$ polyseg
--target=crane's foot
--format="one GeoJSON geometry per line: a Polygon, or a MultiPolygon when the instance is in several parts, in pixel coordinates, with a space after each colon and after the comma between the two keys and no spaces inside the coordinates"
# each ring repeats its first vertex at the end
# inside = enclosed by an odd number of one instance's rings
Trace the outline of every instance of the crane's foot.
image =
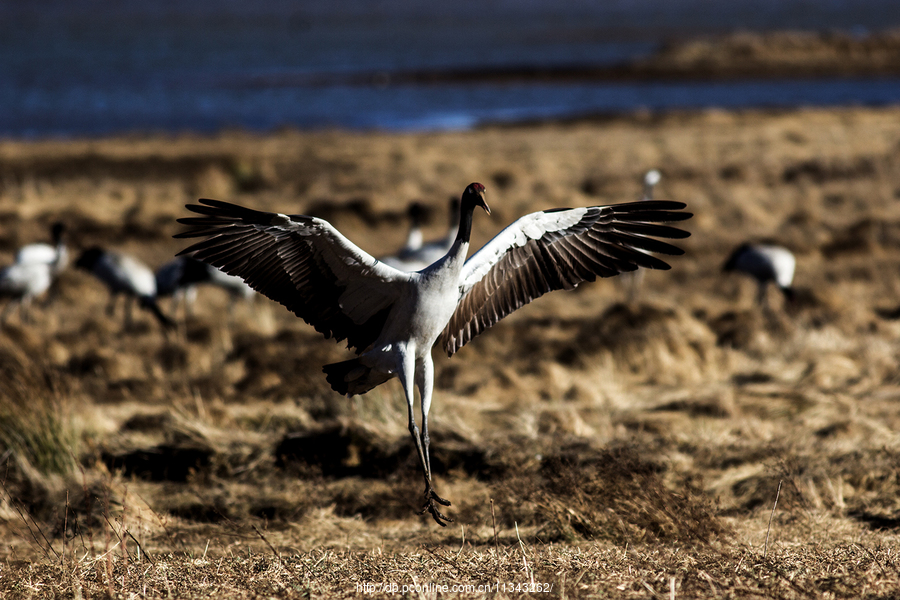
{"type": "Polygon", "coordinates": [[[425,492],[425,503],[419,514],[429,513],[438,524],[443,527],[448,523],[454,521],[450,518],[441,513],[436,504],[444,506],[450,506],[451,502],[439,496],[434,490],[430,484],[427,484],[425,492]]]}

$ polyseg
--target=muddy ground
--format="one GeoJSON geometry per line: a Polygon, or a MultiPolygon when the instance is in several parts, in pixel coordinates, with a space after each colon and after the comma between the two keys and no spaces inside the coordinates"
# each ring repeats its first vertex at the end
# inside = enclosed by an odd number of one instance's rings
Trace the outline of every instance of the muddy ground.
{"type": "MultiPolygon", "coordinates": [[[[131,253],[156,268],[185,246],[173,238],[186,203],[209,196],[264,209],[324,216],[373,255],[389,253],[404,241],[406,203],[416,199],[434,208],[428,233],[443,233],[446,201],[474,180],[485,184],[493,216],[475,215],[474,247],[519,216],[542,208],[613,203],[639,198],[644,171],[656,167],[663,175],[655,195],[689,204],[691,236],[668,272],[647,272],[636,300],[614,279],[544,297],[498,324],[450,359],[437,351],[432,444],[438,490],[453,502],[445,530],[417,512],[422,485],[408,433],[402,392],[395,380],[361,397],[346,399],[329,390],[320,367],[349,353],[266,298],[235,306],[217,289],[201,289],[193,312],[168,336],[143,312],[126,328],[120,312],[106,316],[106,289],[84,272],[66,270],[49,302],[35,307],[27,324],[14,313],[0,331],[3,486],[0,495],[0,588],[11,598],[61,597],[354,596],[365,582],[484,584],[498,580],[552,584],[551,597],[890,597],[897,592],[900,514],[900,108],[676,113],[422,135],[343,132],[146,136],[60,141],[0,141],[0,263],[7,264],[18,246],[47,238],[51,222],[66,221],[73,253],[95,243],[131,253]],[[754,283],[720,269],[731,248],[749,239],[773,239],[797,253],[797,300],[788,305],[773,288],[767,308],[756,305],[754,283]]],[[[520,587],[462,594],[532,595],[520,587]]]]}

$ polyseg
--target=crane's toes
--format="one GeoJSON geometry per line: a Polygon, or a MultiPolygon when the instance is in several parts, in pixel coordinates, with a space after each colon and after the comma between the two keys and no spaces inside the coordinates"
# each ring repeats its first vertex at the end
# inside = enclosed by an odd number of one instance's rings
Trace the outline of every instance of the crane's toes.
{"type": "Polygon", "coordinates": [[[443,498],[438,495],[430,484],[430,482],[427,482],[424,494],[425,500],[423,507],[419,514],[429,513],[440,526],[445,526],[449,522],[454,521],[442,514],[438,508],[437,504],[444,506],[451,506],[450,501],[443,498]]]}
{"type": "MultiPolygon", "coordinates": [[[[436,523],[443,527],[444,527],[450,522],[454,520],[444,515],[440,512],[435,504],[434,499],[428,498],[425,504],[419,514],[423,514],[427,511],[432,516],[436,523]]],[[[448,501],[446,505],[450,505],[448,501]]]]}
{"type": "Polygon", "coordinates": [[[451,502],[439,496],[433,489],[426,490],[426,496],[427,502],[435,501],[440,504],[444,506],[451,506],[451,502]]]}

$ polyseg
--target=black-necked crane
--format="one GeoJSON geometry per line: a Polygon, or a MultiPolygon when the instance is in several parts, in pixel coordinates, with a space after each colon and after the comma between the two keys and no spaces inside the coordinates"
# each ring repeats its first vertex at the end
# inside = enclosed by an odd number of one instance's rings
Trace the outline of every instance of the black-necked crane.
{"type": "Polygon", "coordinates": [[[28,244],[18,249],[15,255],[13,264],[0,270],[0,296],[10,300],[0,315],[0,321],[5,322],[11,309],[18,304],[22,322],[29,320],[28,316],[30,305],[34,298],[43,294],[50,288],[58,275],[68,265],[68,255],[64,239],[65,225],[58,221],[51,226],[51,236],[53,243],[36,243],[28,244]]]}
{"type": "Polygon", "coordinates": [[[424,243],[421,227],[422,214],[424,210],[420,204],[414,202],[410,208],[410,215],[411,225],[406,244],[402,249],[393,255],[379,258],[382,262],[403,271],[419,271],[429,266],[445,255],[453,245],[456,237],[459,225],[459,199],[455,198],[449,201],[448,213],[449,217],[449,225],[446,233],[443,237],[424,243]]]}
{"type": "Polygon", "coordinates": [[[155,271],[156,291],[156,298],[173,296],[176,301],[181,301],[188,307],[193,304],[196,297],[196,284],[206,279],[210,265],[187,256],[179,256],[165,263],[155,271]]]}
{"type": "Polygon", "coordinates": [[[438,508],[451,504],[435,492],[430,464],[428,418],[433,392],[432,346],[438,341],[449,356],[510,313],[548,292],[574,288],[581,283],[639,268],[669,269],[669,265],[651,254],[681,255],[684,251],[657,238],[682,239],[690,233],[665,224],[690,218],[681,202],[655,201],[569,209],[554,209],[525,215],[506,228],[467,260],[474,210],[480,206],[490,215],[483,184],[473,183],[466,187],[460,202],[460,221],[453,245],[445,255],[424,270],[409,273],[386,265],[352,243],[328,222],[311,216],[263,212],[207,198],[186,208],[203,216],[178,219],[191,227],[176,238],[205,238],[182,251],[244,279],[251,287],[288,308],[328,338],[347,341],[359,357],[324,366],[325,377],[335,391],[348,395],[362,394],[396,376],[401,382],[408,408],[408,425],[425,478],[423,513],[427,511],[442,526],[449,520],[438,508]],[[417,387],[420,395],[421,430],[416,423],[414,394],[417,387]]]}
{"type": "MultiPolygon", "coordinates": [[[[63,222],[56,222],[51,225],[51,237],[52,243],[32,243],[19,248],[14,259],[16,265],[46,265],[50,268],[51,282],[50,296],[54,296],[58,290],[55,284],[61,272],[68,266],[69,260],[68,250],[64,239],[66,227],[63,222]]],[[[36,278],[40,275],[31,275],[36,278]]]]}
{"type": "Polygon", "coordinates": [[[661,180],[661,172],[655,169],[653,169],[646,172],[643,180],[644,186],[642,200],[652,200],[654,197],[654,190],[661,180]]]}
{"type": "Polygon", "coordinates": [[[130,327],[132,322],[132,299],[145,309],[151,312],[165,329],[175,325],[161,310],[156,301],[156,280],[153,271],[139,260],[131,255],[94,246],[83,251],[74,265],[89,272],[108,287],[110,298],[106,314],[113,315],[116,300],[119,295],[126,295],[125,321],[126,327],[130,327]]]}
{"type": "Polygon", "coordinates": [[[155,273],[157,297],[163,297],[174,296],[176,301],[182,301],[185,307],[185,311],[189,313],[196,298],[196,286],[206,284],[221,288],[228,293],[230,303],[229,310],[233,308],[234,302],[238,300],[251,300],[257,293],[239,277],[227,274],[213,266],[189,256],[179,256],[161,266],[155,273]]]}
{"type": "Polygon", "coordinates": [[[794,297],[794,292],[792,284],[796,266],[796,259],[791,251],[779,245],[768,243],[752,243],[748,242],[740,245],[733,251],[723,266],[723,270],[727,272],[734,271],[743,273],[753,278],[757,283],[757,301],[760,306],[767,306],[767,288],[770,283],[774,283],[784,295],[788,301],[792,301],[794,297]]]}
{"type": "Polygon", "coordinates": [[[398,250],[394,256],[400,257],[410,253],[418,251],[422,246],[424,242],[424,235],[422,229],[423,221],[428,210],[421,202],[413,201],[407,207],[406,215],[409,220],[409,229],[407,234],[407,238],[403,246],[398,250]]]}
{"type": "Polygon", "coordinates": [[[51,234],[52,244],[44,243],[34,243],[23,246],[17,252],[14,259],[16,264],[47,264],[51,269],[51,274],[57,276],[68,264],[68,251],[64,240],[65,226],[62,222],[56,222],[51,227],[51,234]]]}
{"type": "Polygon", "coordinates": [[[23,323],[29,321],[29,309],[33,299],[47,291],[50,287],[53,280],[53,275],[50,265],[39,262],[32,263],[14,263],[0,270],[0,298],[5,298],[9,300],[0,315],[0,322],[5,323],[10,311],[15,306],[19,307],[20,318],[23,323]]]}

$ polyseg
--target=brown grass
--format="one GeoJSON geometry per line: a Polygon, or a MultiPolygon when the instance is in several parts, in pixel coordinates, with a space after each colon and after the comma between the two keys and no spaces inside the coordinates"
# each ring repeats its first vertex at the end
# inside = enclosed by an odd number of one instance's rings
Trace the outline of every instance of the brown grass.
{"type": "MultiPolygon", "coordinates": [[[[221,197],[265,209],[324,214],[375,255],[396,248],[404,239],[403,209],[412,198],[440,207],[470,181],[484,181],[495,216],[476,220],[476,244],[524,212],[546,207],[623,201],[638,197],[644,170],[662,168],[659,196],[686,201],[695,214],[685,256],[672,259],[672,271],[647,273],[638,302],[624,304],[625,291],[612,280],[549,296],[509,317],[451,359],[437,358],[432,444],[439,491],[453,501],[446,530],[415,514],[422,484],[406,429],[405,403],[395,381],[353,400],[336,396],[326,385],[320,366],[347,353],[263,298],[228,314],[226,297],[204,289],[194,316],[168,338],[144,314],[130,331],[103,313],[106,292],[86,274],[65,272],[53,303],[35,309],[33,326],[14,317],[0,331],[0,594],[9,598],[357,596],[357,584],[552,584],[551,597],[894,597],[900,572],[896,551],[900,526],[900,376],[897,369],[900,301],[900,110],[889,108],[681,114],[440,134],[226,133],[212,137],[130,137],[75,141],[0,142],[0,258],[7,262],[18,245],[45,238],[48,225],[61,216],[69,221],[75,248],[101,242],[133,253],[155,267],[179,250],[175,220],[197,196],[221,197]],[[746,238],[774,238],[797,251],[799,300],[788,307],[772,290],[770,311],[755,307],[753,283],[718,272],[730,248],[746,238]]],[[[463,589],[464,597],[535,595],[525,588],[463,589]]]]}

